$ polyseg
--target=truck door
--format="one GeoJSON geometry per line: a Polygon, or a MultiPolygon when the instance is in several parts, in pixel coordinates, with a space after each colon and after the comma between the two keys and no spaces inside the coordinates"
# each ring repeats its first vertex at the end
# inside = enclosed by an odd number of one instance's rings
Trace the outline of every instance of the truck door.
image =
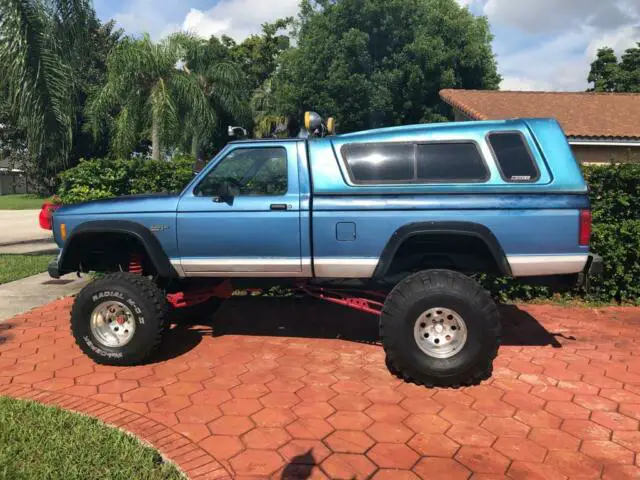
{"type": "Polygon", "coordinates": [[[273,142],[262,142],[233,144],[222,152],[184,193],[178,206],[177,219],[177,235],[180,258],[173,262],[187,276],[256,277],[292,277],[305,276],[301,254],[300,209],[297,152],[297,143],[293,141],[273,142]]]}

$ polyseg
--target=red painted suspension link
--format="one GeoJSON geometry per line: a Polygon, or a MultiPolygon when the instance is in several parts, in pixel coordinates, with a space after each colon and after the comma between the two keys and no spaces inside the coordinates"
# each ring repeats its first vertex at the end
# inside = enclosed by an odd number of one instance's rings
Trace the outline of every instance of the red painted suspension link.
{"type": "Polygon", "coordinates": [[[229,280],[226,280],[220,283],[212,284],[205,286],[200,285],[200,286],[181,292],[171,293],[166,296],[168,302],[175,308],[183,308],[193,306],[207,301],[210,299],[215,297],[223,299],[227,299],[231,297],[233,293],[233,286],[229,280]]]}
{"type": "Polygon", "coordinates": [[[375,297],[382,301],[387,296],[381,292],[369,291],[355,291],[357,292],[354,296],[347,290],[336,290],[328,289],[306,285],[302,285],[297,288],[310,296],[333,303],[345,306],[360,311],[376,315],[380,315],[384,304],[380,301],[362,296],[363,294],[375,297]]]}

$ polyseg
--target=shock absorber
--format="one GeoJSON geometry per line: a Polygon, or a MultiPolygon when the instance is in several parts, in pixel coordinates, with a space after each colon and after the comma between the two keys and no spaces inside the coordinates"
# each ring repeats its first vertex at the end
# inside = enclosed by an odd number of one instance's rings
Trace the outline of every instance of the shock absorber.
{"type": "Polygon", "coordinates": [[[141,275],[143,274],[142,255],[137,253],[131,255],[128,267],[128,271],[131,273],[141,275]]]}

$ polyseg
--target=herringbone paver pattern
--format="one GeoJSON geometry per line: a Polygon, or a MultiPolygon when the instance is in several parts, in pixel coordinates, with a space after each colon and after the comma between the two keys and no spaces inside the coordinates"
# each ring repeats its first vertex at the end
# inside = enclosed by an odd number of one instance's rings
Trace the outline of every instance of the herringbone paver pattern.
{"type": "Polygon", "coordinates": [[[504,344],[495,363],[494,376],[481,385],[457,390],[427,389],[401,382],[388,372],[377,338],[376,318],[311,301],[259,298],[230,300],[216,316],[212,326],[172,326],[155,361],[143,366],[123,368],[97,366],[78,350],[68,330],[70,299],[61,300],[0,324],[0,394],[33,399],[93,415],[142,437],[174,461],[192,478],[374,478],[378,479],[441,478],[640,478],[640,353],[640,308],[579,309],[547,306],[503,307],[504,344]]]}

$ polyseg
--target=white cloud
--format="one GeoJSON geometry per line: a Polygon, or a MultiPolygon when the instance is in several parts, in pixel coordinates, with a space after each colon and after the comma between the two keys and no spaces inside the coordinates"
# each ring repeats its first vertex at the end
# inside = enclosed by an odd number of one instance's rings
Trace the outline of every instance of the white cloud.
{"type": "Polygon", "coordinates": [[[540,90],[549,91],[553,90],[553,86],[550,82],[518,76],[504,75],[500,87],[501,90],[540,90]]]}
{"type": "Polygon", "coordinates": [[[195,9],[191,9],[182,23],[182,29],[204,37],[226,34],[239,42],[252,34],[259,32],[263,23],[289,16],[295,16],[298,11],[298,0],[280,0],[276,2],[268,2],[264,0],[222,0],[210,9],[205,11],[195,9]]]}
{"type": "Polygon", "coordinates": [[[498,36],[493,44],[498,56],[499,69],[504,77],[501,89],[565,90],[586,90],[590,65],[600,47],[611,46],[619,55],[640,40],[640,0],[539,0],[532,2],[505,0],[487,0],[483,9],[495,31],[505,32],[505,36],[498,36]],[[514,51],[508,40],[509,35],[520,39],[518,49],[514,51]]]}
{"type": "Polygon", "coordinates": [[[625,26],[609,32],[598,32],[592,28],[584,28],[580,30],[556,36],[551,39],[514,52],[498,55],[499,72],[504,76],[501,89],[530,90],[553,90],[584,91],[588,86],[587,79],[591,63],[595,58],[598,48],[610,45],[619,56],[628,48],[633,46],[640,37],[640,28],[625,26]]]}
{"type": "Polygon", "coordinates": [[[635,46],[637,42],[640,42],[640,23],[637,25],[629,25],[610,32],[606,32],[595,38],[590,42],[586,50],[586,54],[591,58],[595,58],[598,49],[607,46],[612,48],[620,54],[627,49],[635,46]]]}
{"type": "Polygon", "coordinates": [[[136,34],[149,33],[155,40],[165,30],[171,19],[177,12],[175,6],[171,2],[167,3],[159,2],[152,0],[133,0],[123,4],[126,5],[126,9],[114,14],[113,17],[119,26],[123,28],[128,33],[136,34]]]}
{"type": "Polygon", "coordinates": [[[533,1],[494,0],[487,0],[483,11],[489,18],[491,22],[511,26],[530,33],[563,32],[582,26],[591,26],[604,29],[615,28],[632,20],[634,16],[640,15],[640,9],[638,0],[540,0],[533,1]]]}
{"type": "Polygon", "coordinates": [[[297,15],[298,9],[298,0],[278,0],[274,2],[263,0],[220,0],[210,9],[190,8],[185,15],[185,3],[172,1],[144,0],[133,0],[123,3],[124,9],[112,16],[126,32],[138,34],[148,32],[152,38],[157,40],[177,31],[186,30],[206,38],[212,35],[220,35],[225,34],[240,41],[252,34],[260,32],[262,24],[284,17],[297,15]]]}
{"type": "Polygon", "coordinates": [[[230,29],[232,23],[228,20],[217,20],[208,16],[202,11],[195,9],[191,9],[187,15],[182,25],[183,30],[192,32],[202,37],[207,38],[213,35],[217,35],[230,29]]]}

